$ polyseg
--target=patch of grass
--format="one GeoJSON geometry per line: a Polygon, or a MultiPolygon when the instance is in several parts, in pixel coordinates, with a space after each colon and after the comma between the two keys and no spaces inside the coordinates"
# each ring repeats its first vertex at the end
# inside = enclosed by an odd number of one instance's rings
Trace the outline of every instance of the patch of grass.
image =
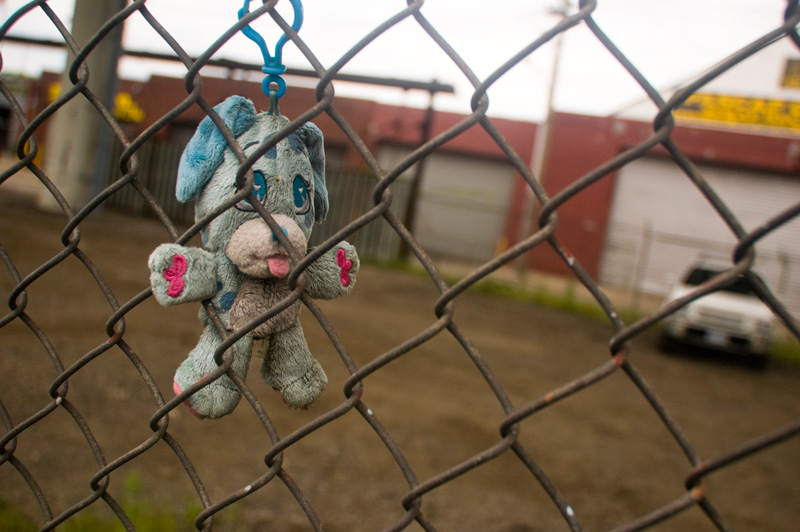
{"type": "MultiPolygon", "coordinates": [[[[202,511],[202,506],[197,502],[192,501],[181,505],[172,505],[165,501],[156,501],[144,495],[144,487],[138,475],[134,473],[125,478],[122,485],[123,494],[119,501],[126,514],[138,532],[187,532],[196,531],[193,521],[196,515],[202,511]]],[[[83,510],[56,528],[60,532],[125,532],[125,527],[108,509],[101,500],[83,510]]],[[[39,526],[5,501],[0,498],[0,531],[33,532],[39,530],[39,526]]]]}
{"type": "MultiPolygon", "coordinates": [[[[610,320],[601,307],[593,300],[578,297],[577,293],[580,283],[574,279],[568,281],[564,290],[555,290],[542,286],[525,287],[515,281],[486,278],[479,281],[469,288],[469,291],[521,302],[529,303],[561,311],[584,316],[605,322],[610,320]]],[[[375,267],[403,272],[422,277],[428,277],[428,273],[420,266],[410,262],[397,261],[395,262],[369,263],[375,267]]],[[[643,317],[642,313],[627,309],[617,309],[620,316],[626,323],[632,323],[643,317]]],[[[452,286],[461,280],[460,276],[442,271],[442,277],[448,285],[452,286]]]]}
{"type": "Polygon", "coordinates": [[[800,344],[794,340],[786,338],[778,338],[773,343],[770,350],[770,356],[773,360],[793,365],[800,366],[800,344]]]}
{"type": "Polygon", "coordinates": [[[7,501],[0,499],[0,530],[6,531],[25,532],[36,532],[39,528],[34,522],[15,508],[10,505],[7,501]]]}
{"type": "MultiPolygon", "coordinates": [[[[124,478],[122,486],[123,492],[120,503],[126,514],[139,532],[189,532],[196,529],[193,524],[194,517],[202,511],[202,506],[194,501],[186,503],[177,508],[164,501],[156,501],[144,495],[144,487],[138,475],[133,473],[124,478]]],[[[113,517],[100,516],[98,512],[93,512],[90,507],[66,522],[63,528],[64,532],[87,532],[91,530],[106,530],[110,532],[124,532],[125,528],[119,520],[113,517]]]]}
{"type": "MultiPolygon", "coordinates": [[[[543,287],[526,288],[513,283],[490,279],[484,279],[471,288],[476,292],[512,300],[529,303],[572,314],[580,315],[608,323],[609,318],[600,305],[593,300],[579,298],[576,294],[579,284],[574,280],[567,283],[566,288],[562,291],[556,291],[543,287]]],[[[627,323],[631,323],[641,317],[640,313],[623,309],[617,309],[622,319],[627,323]]]]}

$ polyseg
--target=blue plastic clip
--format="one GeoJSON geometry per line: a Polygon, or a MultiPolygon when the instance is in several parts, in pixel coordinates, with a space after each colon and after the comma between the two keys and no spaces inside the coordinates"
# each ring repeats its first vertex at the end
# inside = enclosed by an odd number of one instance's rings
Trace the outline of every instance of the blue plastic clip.
{"type": "MultiPolygon", "coordinates": [[[[286,82],[280,77],[286,71],[286,67],[282,63],[282,49],[288,40],[285,32],[276,43],[274,56],[270,55],[265,41],[259,33],[247,25],[241,30],[244,35],[256,43],[261,50],[264,61],[262,72],[268,74],[262,83],[262,89],[266,95],[272,98],[270,85],[273,81],[279,86],[274,98],[280,98],[286,91],[286,82]]],[[[303,13],[302,0],[289,0],[294,9],[294,20],[291,26],[295,33],[299,31],[303,22],[303,13]]],[[[238,18],[240,19],[249,13],[250,0],[245,0],[243,8],[238,11],[238,18]]]]}

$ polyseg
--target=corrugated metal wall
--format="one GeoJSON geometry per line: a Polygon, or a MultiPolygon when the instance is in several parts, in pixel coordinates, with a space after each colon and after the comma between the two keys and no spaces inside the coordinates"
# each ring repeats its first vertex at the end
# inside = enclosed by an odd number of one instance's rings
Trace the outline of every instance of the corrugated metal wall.
{"type": "MultiPolygon", "coordinates": [[[[185,143],[169,140],[146,142],[137,152],[140,168],[136,178],[150,191],[172,220],[178,223],[192,224],[194,219],[193,203],[185,204],[176,201],[175,192],[178,165],[185,143]]],[[[329,169],[327,173],[328,192],[331,206],[326,220],[315,228],[309,244],[313,246],[323,241],[339,229],[359,216],[373,206],[373,189],[376,183],[375,176],[329,169]]],[[[401,251],[400,236],[380,217],[349,237],[349,241],[356,246],[362,258],[385,262],[399,260],[401,251]]],[[[125,212],[146,216],[153,214],[139,193],[130,187],[125,187],[110,198],[106,205],[125,212]]],[[[409,183],[401,180],[392,186],[393,198],[391,209],[401,219],[409,199],[409,183]]],[[[109,184],[122,176],[119,167],[109,169],[109,184]]],[[[123,147],[117,143],[111,160],[118,161],[123,147]]]]}

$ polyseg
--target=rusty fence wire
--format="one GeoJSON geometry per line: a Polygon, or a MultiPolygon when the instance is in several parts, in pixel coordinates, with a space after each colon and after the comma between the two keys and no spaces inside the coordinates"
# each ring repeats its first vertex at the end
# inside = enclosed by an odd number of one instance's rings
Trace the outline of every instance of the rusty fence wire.
{"type": "MultiPolygon", "coordinates": [[[[783,24],[741,49],[666,99],[622,53],[592,16],[601,0],[584,0],[548,31],[530,38],[531,43],[483,80],[426,18],[423,0],[399,5],[396,15],[379,25],[336,63],[324,66],[275,9],[276,1],[264,1],[197,59],[191,58],[148,9],[147,0],[131,1],[81,49],[46,0],[38,0],[18,11],[0,28],[0,40],[5,39],[15,22],[37,11],[49,18],[76,59],[69,67],[71,86],[33,118],[4,81],[0,87],[23,131],[14,140],[17,162],[2,171],[0,185],[23,170],[31,172],[59,204],[61,233],[59,246],[34,266],[19,248],[13,253],[0,242],[9,308],[0,318],[0,330],[24,329],[39,344],[38,352],[16,353],[0,346],[0,356],[29,360],[28,371],[44,371],[46,383],[36,393],[35,411],[5,407],[14,397],[0,397],[0,473],[16,478],[17,493],[39,508],[34,521],[43,530],[53,530],[101,508],[128,531],[137,529],[136,518],[118,487],[130,465],[141,462],[164,478],[184,475],[190,481],[197,509],[189,519],[198,530],[230,526],[229,512],[270,486],[281,485],[293,502],[290,521],[275,515],[264,530],[345,530],[327,519],[326,495],[316,492],[314,478],[301,481],[290,473],[302,463],[313,464],[321,452],[311,452],[303,444],[316,433],[325,434],[335,425],[359,419],[359,427],[369,427],[380,444],[357,452],[357,460],[389,461],[394,465],[384,480],[400,491],[394,512],[381,518],[385,530],[451,530],[452,525],[437,520],[433,494],[494,463],[523,473],[546,494],[564,529],[583,530],[584,510],[548,472],[552,464],[538,460],[534,443],[521,437],[529,424],[559,402],[582,394],[617,374],[626,377],[663,426],[663,446],[677,445],[684,458],[683,485],[675,486],[673,499],[659,501],[646,512],[616,518],[617,531],[667,527],[689,509],[701,512],[710,529],[731,530],[724,512],[717,507],[709,479],[731,465],[797,436],[800,418],[730,445],[710,456],[703,455],[640,371],[633,343],[661,319],[743,273],[755,286],[756,292],[795,337],[800,337],[800,328],[784,303],[751,271],[757,242],[800,214],[800,202],[748,232],[672,138],[675,123],[671,113],[708,82],[782,38],[799,45],[800,5],[788,2],[783,24]],[[292,119],[281,134],[285,135],[318,116],[327,114],[346,135],[374,176],[369,205],[326,237],[321,246],[328,249],[376,221],[388,225],[420,263],[438,292],[433,318],[418,333],[366,361],[352,355],[348,343],[340,337],[329,312],[302,293],[302,285],[291,296],[304,302],[304,320],[315,320],[337,352],[346,379],[326,392],[341,387],[345,395],[323,412],[312,406],[303,424],[282,435],[261,396],[231,370],[231,358],[221,355],[218,375],[228,372],[246,399],[238,408],[260,426],[260,435],[231,433],[224,444],[257,456],[261,467],[245,472],[250,481],[227,492],[215,486],[227,484],[185,450],[195,439],[222,429],[215,422],[203,421],[202,433],[187,433],[184,424],[201,422],[186,417],[182,400],[160,386],[150,369],[147,343],[133,344],[134,324],[126,319],[153,299],[145,276],[131,280],[137,294],[122,300],[106,281],[84,227],[110,198],[120,194],[135,195],[148,212],[156,216],[173,242],[188,243],[210,222],[209,218],[180,230],[140,178],[139,155],[148,149],[148,142],[185,110],[196,105],[213,117],[213,103],[203,99],[201,70],[233,34],[256,19],[278,25],[316,70],[316,104],[292,119]],[[737,237],[732,269],[655,313],[631,322],[625,321],[606,293],[558,239],[559,209],[588,188],[658,146],[663,147],[737,237]],[[630,75],[657,109],[650,137],[575,180],[552,197],[488,117],[487,90],[515,66],[561,34],[581,25],[587,27],[630,75]],[[525,402],[513,401],[482,350],[475,346],[459,323],[458,303],[474,285],[538,247],[552,248],[600,306],[611,327],[607,329],[608,348],[594,367],[525,402]],[[536,197],[538,217],[532,234],[454,283],[447,279],[391,207],[398,178],[412,166],[471,127],[481,127],[499,147],[536,197]],[[384,168],[337,107],[333,80],[348,61],[399,22],[411,19],[443,50],[474,87],[471,115],[417,147],[394,167],[384,168]],[[388,407],[372,410],[369,381],[394,364],[419,362],[414,350],[444,337],[454,340],[466,356],[460,362],[478,371],[495,406],[502,411],[493,440],[471,455],[436,471],[410,462],[400,438],[385,421],[388,407]],[[86,85],[90,73],[84,63],[105,36],[134,16],[144,19],[185,65],[186,98],[135,138],[128,138],[112,112],[86,85]],[[37,158],[40,126],[73,99],[88,100],[124,148],[117,162],[123,174],[78,210],[66,201],[37,158]],[[72,299],[101,298],[110,310],[103,330],[85,331],[85,337],[104,336],[91,350],[78,352],[50,340],[50,322],[40,323],[31,304],[45,295],[37,286],[76,264],[97,288],[71,294],[72,299]],[[47,420],[68,419],[77,430],[53,460],[70,462],[71,453],[91,455],[96,466],[92,475],[75,479],[70,490],[54,494],[24,449],[38,439],[54,438],[47,420]],[[101,411],[123,407],[135,395],[149,404],[148,434],[129,448],[103,447],[108,434],[92,425],[101,411]],[[114,383],[115,374],[91,369],[120,358],[138,374],[138,390],[116,390],[116,399],[103,395],[87,375],[114,383]]],[[[69,327],[82,329],[81,306],[57,300],[69,327]]],[[[349,488],[363,496],[388,489],[353,479],[349,488]]],[[[349,446],[346,434],[330,439],[323,448],[343,450],[349,446]]],[[[18,375],[2,374],[5,394],[13,394],[18,375]]],[[[493,504],[492,486],[485,486],[479,497],[487,508],[493,504]]],[[[120,424],[115,431],[141,434],[140,428],[120,424]]],[[[138,332],[145,335],[170,335],[169,328],[138,332]]],[[[422,432],[411,438],[421,446],[430,435],[422,432]]],[[[508,530],[542,530],[534,523],[508,530]]],[[[67,288],[78,280],[62,279],[56,286],[67,288]]],[[[390,407],[402,412],[408,406],[397,403],[390,407]]],[[[547,364],[560,364],[555,356],[547,364]]]]}

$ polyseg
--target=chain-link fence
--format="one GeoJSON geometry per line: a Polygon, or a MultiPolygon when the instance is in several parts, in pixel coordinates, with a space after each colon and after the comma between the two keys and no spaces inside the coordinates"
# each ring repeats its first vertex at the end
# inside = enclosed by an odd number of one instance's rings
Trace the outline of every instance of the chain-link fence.
{"type": "MultiPolygon", "coordinates": [[[[735,525],[772,530],[758,494],[763,493],[797,520],[795,492],[769,486],[772,478],[797,478],[797,403],[786,400],[780,416],[762,424],[764,395],[777,394],[778,383],[742,399],[727,388],[717,390],[719,405],[696,389],[677,399],[669,393],[671,368],[682,360],[653,361],[636,350],[663,318],[743,274],[795,339],[800,329],[785,305],[752,270],[759,241],[800,215],[800,201],[748,232],[673,138],[673,112],[702,86],[781,39],[799,44],[800,5],[789,1],[783,22],[666,99],[617,48],[592,17],[599,2],[586,0],[489,76],[481,80],[426,18],[423,2],[411,0],[333,65],[322,65],[269,1],[257,6],[200,57],[193,60],[141,0],[128,3],[81,48],[46,0],[39,0],[16,12],[0,30],[3,39],[16,22],[34,12],[47,15],[76,59],[69,66],[69,86],[33,117],[7,81],[0,88],[22,129],[13,141],[17,160],[0,175],[0,187],[25,171],[54,199],[59,215],[43,214],[6,202],[0,250],[9,310],[0,320],[3,437],[0,441],[3,499],[26,507],[37,527],[47,531],[77,522],[144,530],[146,513],[131,499],[138,476],[156,501],[179,501],[196,529],[357,530],[455,530],[709,529],[730,530],[735,525]],[[274,21],[305,56],[316,73],[316,101],[274,135],[283,139],[311,119],[328,116],[354,147],[372,177],[370,204],[324,235],[320,253],[379,224],[400,239],[427,275],[403,282],[395,272],[365,269],[354,293],[338,302],[316,302],[304,293],[302,275],[310,261],[300,260],[290,279],[292,287],[278,307],[302,300],[308,336],[334,354],[323,360],[332,382],[321,400],[307,410],[291,410],[258,386],[251,387],[233,367],[230,332],[216,322],[223,341],[212,378],[175,397],[160,367],[175,367],[194,342],[197,309],[159,308],[154,303],[143,260],[133,252],[166,241],[188,244],[239,198],[187,228],[174,223],[153,194],[154,183],[140,179],[139,157],[185,110],[196,107],[223,124],[204,96],[202,69],[233,34],[254,21],[274,21]],[[559,239],[559,209],[659,145],[704,196],[737,238],[731,269],[643,319],[626,320],[603,289],[559,239]],[[630,74],[657,109],[650,136],[551,195],[487,115],[487,89],[555,37],[584,25],[630,74]],[[537,221],[531,234],[457,281],[450,281],[391,206],[400,175],[473,126],[487,132],[536,198],[537,221]],[[418,146],[393,167],[384,167],[337,106],[334,78],[350,59],[402,20],[414,20],[474,85],[473,113],[418,146]],[[186,67],[185,98],[132,139],[101,97],[89,90],[87,60],[105,38],[134,16],[145,20],[186,67]],[[41,127],[73,100],[86,100],[124,148],[116,162],[122,175],[78,210],[66,200],[39,158],[41,127]],[[471,288],[542,247],[554,250],[606,319],[601,324],[514,301],[480,300],[471,288]],[[246,399],[228,419],[200,422],[189,416],[183,400],[225,375],[246,399]],[[479,326],[492,327],[504,307],[520,313],[519,336],[485,341],[479,326]],[[157,222],[131,220],[101,209],[122,194],[134,196],[157,222]],[[556,318],[567,343],[543,353],[527,329],[556,318]],[[667,409],[666,393],[680,412],[707,412],[718,441],[710,447],[692,437],[703,423],[687,414],[683,423],[667,409]],[[791,450],[755,476],[733,466],[785,448],[791,450]],[[751,503],[731,503],[724,494],[728,485],[742,485],[751,503]],[[729,420],[724,409],[736,407],[742,415],[729,420]],[[345,301],[366,292],[356,309],[345,301]],[[580,413],[600,407],[598,417],[580,417],[580,413]],[[598,336],[607,349],[589,348],[598,336]]],[[[693,370],[709,386],[723,368],[702,366],[693,370]]],[[[796,392],[792,368],[775,377],[796,392]]],[[[229,129],[221,127],[227,143],[237,145],[229,129]]],[[[262,322],[280,310],[275,306],[259,318],[262,322]]],[[[214,317],[214,306],[206,300],[204,310],[214,317]]]]}

